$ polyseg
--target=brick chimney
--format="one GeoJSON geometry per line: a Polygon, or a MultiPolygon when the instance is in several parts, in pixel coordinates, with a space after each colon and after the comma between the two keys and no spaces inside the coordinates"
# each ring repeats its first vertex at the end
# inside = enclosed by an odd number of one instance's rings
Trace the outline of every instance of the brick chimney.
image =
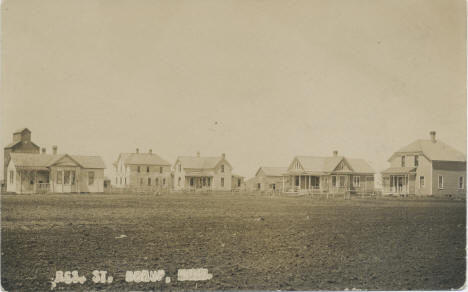
{"type": "Polygon", "coordinates": [[[148,152],[150,154],[152,154],[152,149],[149,149],[148,152]]]}
{"type": "Polygon", "coordinates": [[[198,156],[196,157],[200,157],[200,151],[197,151],[196,155],[198,156]]]}
{"type": "Polygon", "coordinates": [[[225,153],[222,153],[221,155],[222,159],[225,159],[226,157],[225,153]]]}
{"type": "Polygon", "coordinates": [[[136,148],[136,152],[138,155],[139,151],[139,148],[136,148]]]}
{"type": "Polygon", "coordinates": [[[333,154],[334,157],[338,156],[338,152],[339,151],[335,150],[334,149],[333,154]]]}
{"type": "Polygon", "coordinates": [[[430,131],[430,137],[432,142],[435,143],[436,143],[436,131],[430,131]]]}
{"type": "Polygon", "coordinates": [[[58,149],[57,145],[53,145],[52,147],[52,151],[54,155],[56,155],[58,150],[58,149]]]}
{"type": "Polygon", "coordinates": [[[41,151],[42,154],[46,154],[46,148],[42,148],[41,151]]]}

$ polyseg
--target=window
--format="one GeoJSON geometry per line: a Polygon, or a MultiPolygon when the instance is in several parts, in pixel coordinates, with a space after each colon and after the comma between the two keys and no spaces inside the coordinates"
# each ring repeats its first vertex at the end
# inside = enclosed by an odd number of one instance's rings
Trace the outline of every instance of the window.
{"type": "Polygon", "coordinates": [[[332,186],[335,187],[336,187],[336,176],[332,176],[332,186]]]}
{"type": "Polygon", "coordinates": [[[241,185],[241,179],[238,179],[238,187],[242,186],[241,185]]]}
{"type": "Polygon", "coordinates": [[[420,176],[419,179],[419,187],[421,188],[425,186],[425,178],[424,176],[420,176]]]}
{"type": "Polygon", "coordinates": [[[95,175],[94,171],[89,171],[88,174],[88,185],[90,185],[94,184],[95,175]]]}
{"type": "Polygon", "coordinates": [[[151,178],[148,178],[148,186],[152,185],[151,184],[151,178]]]}
{"type": "Polygon", "coordinates": [[[121,186],[122,184],[122,177],[121,176],[119,181],[121,186]]]}
{"type": "Polygon", "coordinates": [[[127,180],[125,176],[124,181],[125,185],[127,185],[127,180]]]}
{"type": "Polygon", "coordinates": [[[57,184],[62,184],[62,181],[63,175],[62,171],[57,171],[57,180],[56,178],[57,184]]]}
{"type": "Polygon", "coordinates": [[[209,187],[211,183],[211,179],[209,178],[207,178],[207,184],[209,187]]]}
{"type": "Polygon", "coordinates": [[[163,167],[160,167],[160,173],[163,173],[163,167]]]}
{"type": "Polygon", "coordinates": [[[71,171],[70,173],[70,177],[71,183],[73,186],[75,183],[75,171],[71,171]]]}
{"type": "Polygon", "coordinates": [[[147,166],[146,171],[149,172],[150,172],[150,168],[151,167],[147,166]]]}
{"type": "Polygon", "coordinates": [[[301,177],[297,176],[295,178],[295,186],[299,186],[300,184],[300,178],[301,177]]]}
{"type": "Polygon", "coordinates": [[[405,156],[402,156],[401,159],[401,167],[405,167],[405,156]]]}
{"type": "Polygon", "coordinates": [[[14,171],[11,171],[9,172],[10,176],[10,184],[13,184],[14,180],[14,171]]]}
{"type": "Polygon", "coordinates": [[[143,185],[143,178],[140,178],[140,185],[143,185]]]}
{"type": "Polygon", "coordinates": [[[193,182],[193,178],[190,178],[190,186],[193,186],[194,180],[193,182]]]}
{"type": "Polygon", "coordinates": [[[257,185],[257,189],[260,190],[261,188],[261,184],[259,182],[257,185]]]}
{"type": "Polygon", "coordinates": [[[438,187],[439,189],[443,189],[443,176],[439,175],[438,178],[438,187]]]}
{"type": "Polygon", "coordinates": [[[221,187],[224,187],[224,178],[221,178],[221,187]]]}
{"type": "Polygon", "coordinates": [[[139,173],[141,169],[140,170],[140,166],[137,166],[137,172],[139,173]]]}
{"type": "Polygon", "coordinates": [[[167,184],[166,183],[166,179],[164,177],[163,181],[163,185],[167,184]]]}
{"type": "Polygon", "coordinates": [[[271,187],[273,190],[276,190],[276,185],[274,184],[272,184],[271,187]]]}
{"type": "Polygon", "coordinates": [[[465,177],[461,176],[459,178],[459,189],[464,189],[464,178],[465,177]]]}
{"type": "Polygon", "coordinates": [[[419,157],[420,156],[416,155],[414,157],[414,166],[416,166],[416,168],[419,164],[419,157]]]}
{"type": "Polygon", "coordinates": [[[221,172],[224,173],[224,165],[221,165],[221,172]]]}
{"type": "Polygon", "coordinates": [[[360,177],[358,176],[354,176],[353,179],[353,186],[356,187],[360,187],[360,177]]]}
{"type": "Polygon", "coordinates": [[[178,180],[178,186],[182,185],[181,184],[181,177],[179,177],[178,180]]]}

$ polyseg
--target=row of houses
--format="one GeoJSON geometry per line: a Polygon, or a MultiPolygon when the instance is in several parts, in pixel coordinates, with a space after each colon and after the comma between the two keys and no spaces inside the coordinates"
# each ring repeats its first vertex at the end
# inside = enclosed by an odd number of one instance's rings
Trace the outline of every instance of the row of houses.
{"type": "MultiPolygon", "coordinates": [[[[143,154],[138,149],[133,153],[120,153],[113,164],[114,178],[108,181],[104,176],[105,165],[102,157],[64,154],[59,154],[57,146],[53,147],[51,155],[31,141],[31,130],[24,128],[13,133],[13,142],[4,148],[4,175],[7,192],[22,193],[52,192],[57,193],[103,192],[111,186],[115,190],[123,190],[139,188],[166,191],[228,191],[237,190],[286,192],[333,193],[360,193],[373,192],[375,188],[375,172],[366,160],[342,156],[335,150],[329,157],[307,156],[295,156],[287,167],[260,167],[254,177],[244,182],[244,178],[233,173],[233,168],[224,153],[219,156],[201,156],[199,152],[194,156],[179,156],[173,165],[151,150],[143,154]]],[[[426,195],[465,195],[466,156],[450,146],[436,139],[436,132],[430,132],[430,139],[419,139],[395,152],[389,159],[390,167],[382,172],[382,190],[385,194],[426,195]]]]}
{"type": "MultiPolygon", "coordinates": [[[[386,194],[409,195],[433,195],[437,196],[456,195],[466,195],[466,158],[464,154],[436,138],[436,132],[431,130],[429,139],[418,139],[393,153],[388,160],[390,167],[381,172],[382,180],[382,192],[386,194]]],[[[295,157],[287,167],[260,167],[253,178],[246,181],[247,189],[262,191],[307,191],[339,193],[344,192],[354,192],[358,193],[373,192],[375,187],[374,178],[375,172],[365,160],[349,158],[343,156],[339,156],[336,150],[331,157],[300,156],[295,157]]]]}

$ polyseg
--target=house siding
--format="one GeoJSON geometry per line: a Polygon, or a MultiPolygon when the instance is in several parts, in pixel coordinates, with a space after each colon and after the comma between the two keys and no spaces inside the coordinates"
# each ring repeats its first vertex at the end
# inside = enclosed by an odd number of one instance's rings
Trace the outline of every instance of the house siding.
{"type": "Polygon", "coordinates": [[[415,185],[415,194],[420,196],[424,196],[431,195],[432,193],[432,162],[427,159],[426,157],[422,156],[420,156],[419,161],[419,165],[418,165],[416,170],[415,185]],[[420,177],[424,175],[424,186],[420,186],[420,177]]]}
{"type": "Polygon", "coordinates": [[[461,196],[459,195],[466,196],[466,162],[444,161],[432,161],[433,168],[432,173],[432,194],[436,196],[454,195],[461,196]],[[459,189],[458,183],[459,177],[464,177],[464,189],[459,189]],[[439,175],[443,176],[443,189],[439,189],[438,183],[438,179],[439,175]]]}

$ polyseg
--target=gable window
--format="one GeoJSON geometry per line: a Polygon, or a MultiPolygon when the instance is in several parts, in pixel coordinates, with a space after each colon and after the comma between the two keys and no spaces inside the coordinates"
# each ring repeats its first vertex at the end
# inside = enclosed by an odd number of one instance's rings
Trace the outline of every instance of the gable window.
{"type": "Polygon", "coordinates": [[[465,177],[461,176],[459,178],[459,189],[464,189],[464,178],[465,177]]]}
{"type": "Polygon", "coordinates": [[[401,156],[401,167],[405,167],[405,156],[401,156]]]}
{"type": "Polygon", "coordinates": [[[148,186],[152,185],[151,184],[151,178],[148,178],[148,186]]]}
{"type": "Polygon", "coordinates": [[[438,178],[438,187],[439,189],[443,189],[443,182],[444,184],[443,176],[439,175],[438,178]]]}
{"type": "Polygon", "coordinates": [[[224,173],[224,165],[221,165],[221,172],[224,173]]]}
{"type": "Polygon", "coordinates": [[[10,177],[10,184],[13,184],[14,180],[14,171],[10,171],[9,173],[10,177]]]}
{"type": "Polygon", "coordinates": [[[419,157],[420,156],[416,155],[414,157],[414,166],[416,166],[416,168],[419,164],[419,157]]]}
{"type": "Polygon", "coordinates": [[[221,187],[224,187],[224,178],[221,178],[221,187]]]}
{"type": "Polygon", "coordinates": [[[424,176],[420,176],[419,179],[419,187],[421,188],[425,186],[425,178],[424,176]]]}
{"type": "Polygon", "coordinates": [[[140,166],[137,166],[137,172],[139,173],[141,169],[140,170],[140,166]]]}
{"type": "Polygon", "coordinates": [[[332,176],[332,186],[335,187],[336,187],[336,176],[332,176]]]}
{"type": "Polygon", "coordinates": [[[88,185],[90,185],[94,184],[95,175],[94,171],[89,171],[88,174],[88,185]]]}
{"type": "Polygon", "coordinates": [[[150,171],[150,167],[148,165],[146,171],[149,172],[150,171]]]}
{"type": "Polygon", "coordinates": [[[160,167],[160,173],[163,173],[163,167],[160,167]]]}
{"type": "Polygon", "coordinates": [[[57,171],[57,180],[56,178],[57,184],[62,184],[62,181],[63,175],[62,171],[57,171]]]}
{"type": "Polygon", "coordinates": [[[358,176],[354,176],[353,179],[353,186],[356,187],[360,187],[360,177],[358,176]]]}

